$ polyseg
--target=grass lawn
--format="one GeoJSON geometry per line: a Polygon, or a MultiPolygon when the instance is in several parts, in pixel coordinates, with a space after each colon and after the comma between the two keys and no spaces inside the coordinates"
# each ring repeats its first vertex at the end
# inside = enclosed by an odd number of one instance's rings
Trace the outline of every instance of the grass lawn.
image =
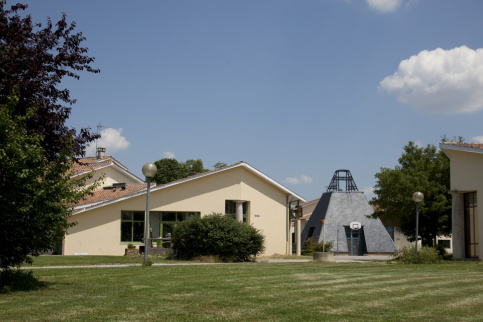
{"type": "MultiPolygon", "coordinates": [[[[142,264],[144,260],[143,254],[135,257],[127,256],[50,256],[33,257],[33,265],[25,264],[21,266],[28,267],[63,266],[89,265],[112,264],[142,264]]],[[[154,263],[170,263],[170,264],[183,262],[181,261],[167,260],[162,256],[157,257],[155,256],[148,258],[154,263]]]]}
{"type": "Polygon", "coordinates": [[[233,264],[137,267],[36,269],[33,274],[46,286],[33,291],[15,291],[0,295],[0,321],[50,320],[124,320],[209,321],[213,320],[284,321],[362,320],[457,321],[483,320],[483,264],[479,262],[458,262],[446,264],[422,265],[409,265],[378,263],[331,263],[310,262],[306,263],[253,263],[233,264]]]}

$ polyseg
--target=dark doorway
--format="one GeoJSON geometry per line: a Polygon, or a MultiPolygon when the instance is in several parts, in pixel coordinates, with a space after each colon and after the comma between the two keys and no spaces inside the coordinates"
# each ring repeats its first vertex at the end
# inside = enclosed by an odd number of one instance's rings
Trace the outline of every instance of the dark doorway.
{"type": "Polygon", "coordinates": [[[358,229],[356,230],[352,229],[348,226],[345,226],[346,238],[348,250],[348,255],[351,256],[362,256],[365,248],[365,241],[363,232],[363,228],[358,229]]]}

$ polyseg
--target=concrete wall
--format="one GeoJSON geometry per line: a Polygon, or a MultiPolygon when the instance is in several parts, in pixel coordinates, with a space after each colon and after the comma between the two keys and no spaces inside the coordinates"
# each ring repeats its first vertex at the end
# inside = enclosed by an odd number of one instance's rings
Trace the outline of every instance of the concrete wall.
{"type": "MultiPolygon", "coordinates": [[[[460,214],[457,220],[461,221],[463,217],[463,193],[468,192],[477,192],[477,199],[483,200],[483,154],[469,151],[449,150],[443,148],[443,150],[450,159],[451,165],[450,171],[451,185],[451,190],[461,193],[460,205],[453,205],[453,211],[459,206],[460,214]]],[[[460,235],[464,234],[463,229],[459,229],[455,222],[455,214],[453,213],[453,254],[455,258],[464,258],[464,245],[460,244],[464,242],[460,235]]],[[[479,253],[479,260],[483,259],[483,206],[479,206],[477,209],[478,224],[477,222],[479,253]]],[[[459,222],[459,228],[464,227],[463,223],[459,222]]]]}
{"type": "MultiPolygon", "coordinates": [[[[167,211],[200,212],[202,216],[214,213],[225,213],[225,200],[244,200],[249,202],[247,222],[260,230],[265,237],[265,254],[286,254],[286,193],[282,190],[242,166],[231,169],[165,188],[153,188],[150,197],[150,211],[167,211]]],[[[78,225],[70,229],[64,243],[64,255],[71,255],[75,253],[87,253],[91,255],[123,255],[127,242],[120,242],[121,211],[144,211],[146,206],[146,194],[138,196],[74,215],[71,219],[77,221],[78,225]]]]}

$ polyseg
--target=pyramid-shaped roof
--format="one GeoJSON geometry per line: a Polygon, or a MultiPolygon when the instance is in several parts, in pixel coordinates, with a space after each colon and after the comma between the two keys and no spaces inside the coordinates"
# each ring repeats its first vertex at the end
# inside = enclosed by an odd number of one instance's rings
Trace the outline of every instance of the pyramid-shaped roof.
{"type": "Polygon", "coordinates": [[[347,238],[351,233],[350,225],[355,222],[360,223],[361,227],[359,233],[361,245],[361,253],[392,253],[397,250],[395,245],[389,234],[380,219],[367,218],[375,211],[362,191],[328,191],[323,194],[311,215],[301,235],[301,240],[304,241],[309,237],[311,237],[319,242],[323,241],[323,227],[325,224],[325,242],[333,241],[334,245],[332,251],[349,252],[349,242],[347,238]]]}

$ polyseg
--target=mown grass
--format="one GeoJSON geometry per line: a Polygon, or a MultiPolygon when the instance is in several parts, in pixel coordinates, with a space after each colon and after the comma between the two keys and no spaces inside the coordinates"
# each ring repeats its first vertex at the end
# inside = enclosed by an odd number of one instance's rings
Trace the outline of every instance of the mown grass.
{"type": "MultiPolygon", "coordinates": [[[[143,263],[144,259],[143,255],[135,256],[69,256],[45,256],[33,257],[33,264],[23,264],[22,267],[34,267],[57,266],[78,266],[80,265],[85,266],[89,265],[114,264],[139,264],[143,263]]],[[[168,260],[164,256],[150,256],[149,259],[154,263],[179,263],[183,261],[168,260]]]]}
{"type": "Polygon", "coordinates": [[[346,320],[481,321],[483,316],[483,263],[459,263],[424,265],[410,265],[375,263],[332,263],[310,262],[305,263],[254,263],[211,265],[195,265],[136,267],[41,269],[35,270],[34,275],[46,286],[33,291],[22,291],[0,294],[0,320],[16,321],[39,320],[114,320],[219,321],[223,320],[244,321],[303,321],[346,320]]]}

